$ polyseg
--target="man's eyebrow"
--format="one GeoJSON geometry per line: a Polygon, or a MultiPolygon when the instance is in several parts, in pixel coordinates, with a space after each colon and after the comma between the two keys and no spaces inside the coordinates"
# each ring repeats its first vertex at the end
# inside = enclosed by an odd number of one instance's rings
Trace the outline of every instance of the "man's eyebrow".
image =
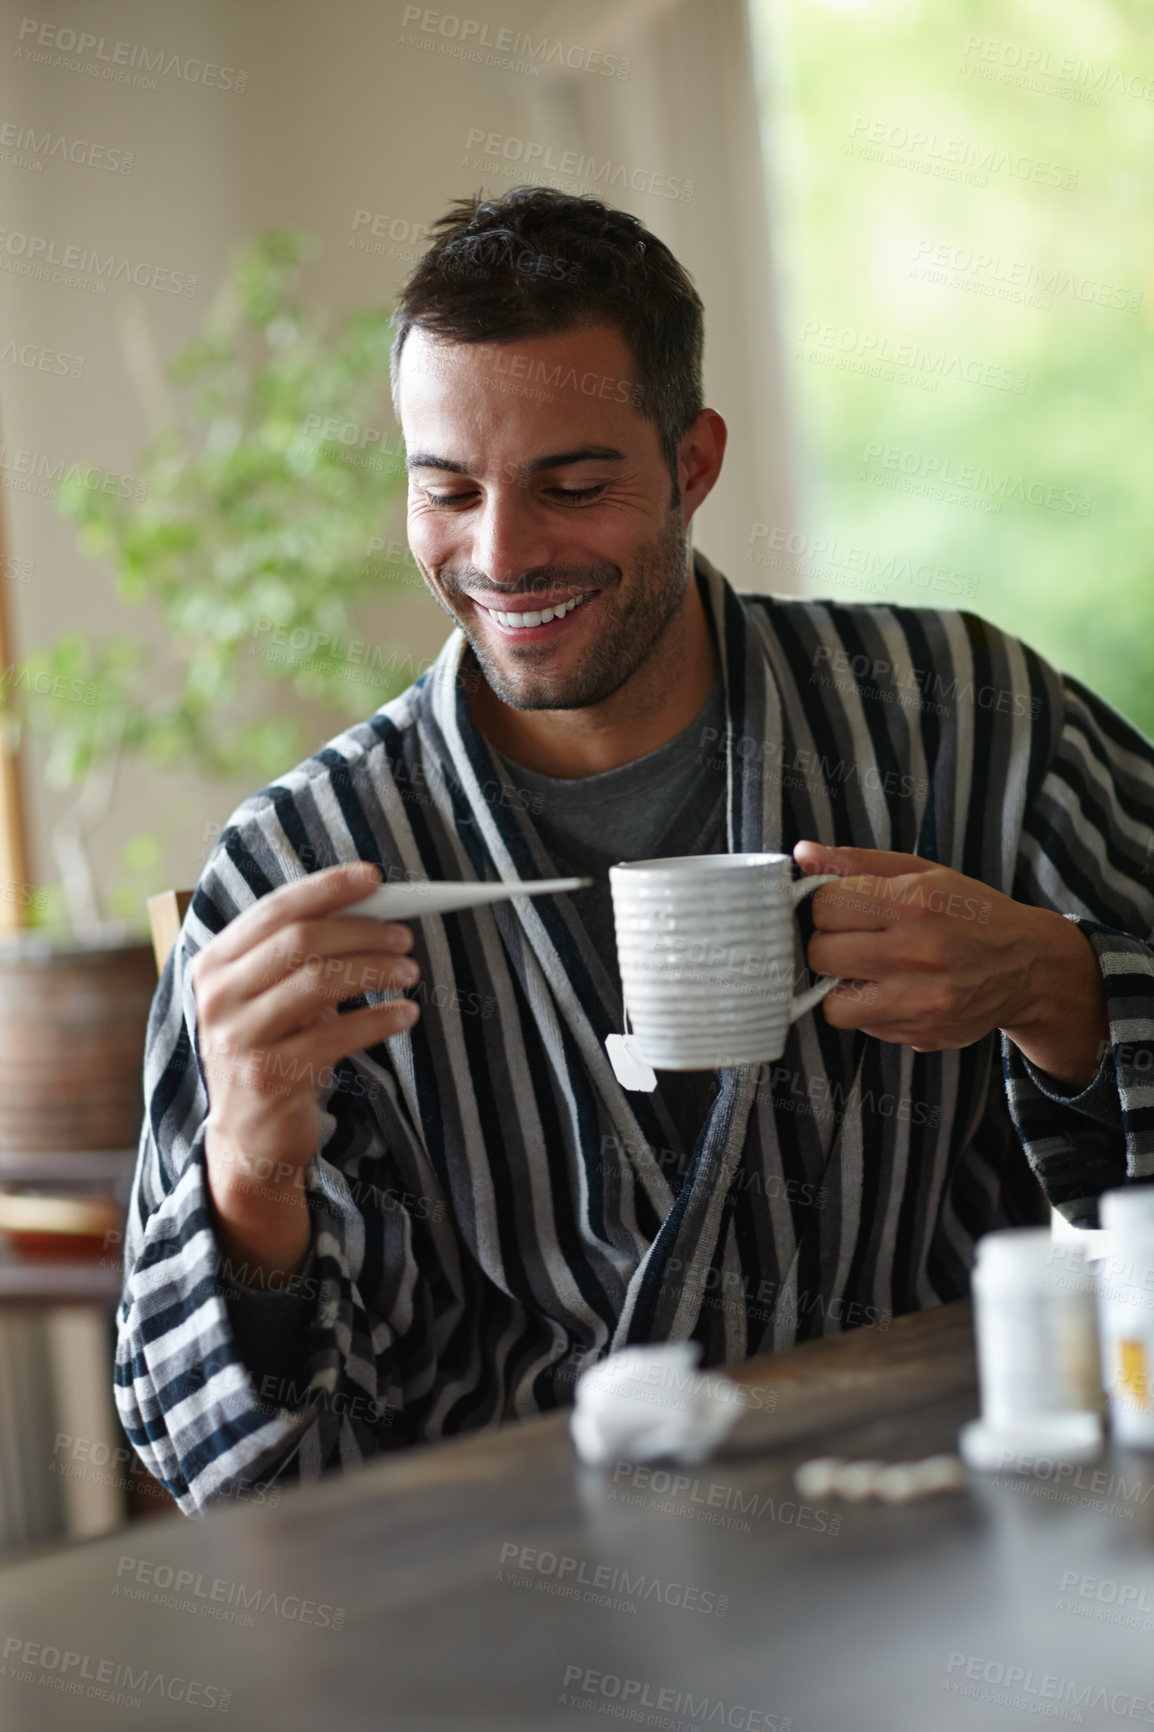
{"type": "Polygon", "coordinates": [[[469,473],[467,466],[430,453],[418,452],[406,456],[406,469],[427,468],[465,474],[469,473]]]}
{"type": "MultiPolygon", "coordinates": [[[[549,454],[530,460],[523,466],[526,473],[531,474],[588,460],[622,462],[626,461],[626,453],[617,448],[590,445],[563,452],[549,454]]],[[[468,466],[428,452],[416,452],[406,457],[406,469],[427,468],[465,475],[472,473],[468,466]]]]}

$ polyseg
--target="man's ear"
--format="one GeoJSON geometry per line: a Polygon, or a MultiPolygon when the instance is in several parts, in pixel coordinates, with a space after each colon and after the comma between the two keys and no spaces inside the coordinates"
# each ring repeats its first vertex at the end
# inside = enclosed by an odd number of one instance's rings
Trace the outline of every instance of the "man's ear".
{"type": "Polygon", "coordinates": [[[727,426],[720,413],[707,408],[702,410],[683,435],[678,452],[678,478],[683,513],[687,522],[712,491],[721,469],[727,441],[727,426]]]}

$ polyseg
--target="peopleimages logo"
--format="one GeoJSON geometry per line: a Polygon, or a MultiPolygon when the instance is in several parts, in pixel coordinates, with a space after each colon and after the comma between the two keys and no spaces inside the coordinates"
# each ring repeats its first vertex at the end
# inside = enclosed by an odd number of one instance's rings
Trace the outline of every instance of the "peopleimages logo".
{"type": "Polygon", "coordinates": [[[26,665],[11,664],[0,669],[0,691],[24,691],[63,702],[74,702],[91,707],[98,703],[101,688],[99,684],[63,674],[52,674],[44,668],[33,675],[26,665]]]}
{"type": "Polygon", "coordinates": [[[1154,101],[1154,77],[1147,74],[1135,74],[1105,63],[1099,64],[1068,56],[1058,60],[1050,50],[990,36],[967,35],[964,42],[962,72],[990,77],[1012,73],[1011,82],[1024,83],[1030,88],[1037,88],[1045,78],[1071,87],[1061,93],[1098,104],[1103,91],[1112,94],[1120,93],[1139,100],[1154,101]]]}
{"type": "Polygon", "coordinates": [[[859,472],[860,479],[873,479],[868,467],[875,462],[887,470],[930,482],[937,487],[951,487],[991,496],[997,509],[1000,501],[1018,501],[1040,507],[1083,516],[1089,515],[1093,502],[1092,495],[1003,472],[996,473],[975,464],[960,464],[951,457],[870,441],[864,449],[863,460],[866,467],[859,472]]]}
{"type": "Polygon", "coordinates": [[[945,137],[927,128],[857,116],[851,126],[848,153],[953,179],[962,177],[979,186],[986,186],[988,173],[1005,173],[1019,179],[1069,189],[1077,185],[1079,171],[1062,164],[1042,160],[1004,148],[978,145],[959,137],[945,137]],[[968,178],[965,171],[975,171],[968,178]]]}
{"type": "MultiPolygon", "coordinates": [[[[427,9],[420,5],[405,5],[402,20],[403,28],[414,27],[419,34],[408,44],[455,54],[459,58],[480,59],[479,50],[486,50],[497,65],[497,56],[512,56],[507,69],[524,70],[538,77],[543,64],[623,80],[628,78],[632,63],[629,58],[576,45],[568,45],[547,37],[536,38],[510,27],[493,26],[490,21],[427,9]]],[[[403,32],[399,42],[407,43],[403,32]]]]}
{"type": "Polygon", "coordinates": [[[730,1598],[707,1589],[630,1572],[608,1564],[589,1565],[586,1559],[506,1542],[502,1546],[498,1569],[494,1579],[515,1586],[543,1587],[563,1597],[581,1597],[578,1588],[594,1594],[621,1595],[625,1597],[614,1609],[636,1610],[638,1601],[653,1599],[669,1607],[724,1618],[730,1598]]]}
{"type": "Polygon", "coordinates": [[[1062,1572],[1059,1595],[1067,1595],[1069,1590],[1076,1590],[1065,1599],[1061,1597],[1055,1602],[1055,1609],[1094,1619],[1149,1631],[1154,1629],[1154,1606],[1145,1586],[1092,1576],[1072,1570],[1062,1572]]]}
{"type": "Polygon", "coordinates": [[[695,1697],[690,1691],[571,1664],[566,1666],[559,1704],[654,1726],[678,1728],[692,1723],[722,1725],[738,1732],[787,1732],[793,1723],[790,1717],[736,1703],[727,1705],[721,1698],[695,1697]],[[642,1708],[650,1711],[643,1721],[642,1708]]]}
{"type": "Polygon", "coordinates": [[[212,1711],[227,1712],[231,1702],[231,1690],[212,1683],[149,1671],[146,1665],[135,1671],[132,1664],[108,1657],[88,1655],[14,1635],[7,1635],[0,1656],[0,1672],[14,1680],[54,1688],[65,1693],[105,1701],[113,1705],[141,1708],[144,1695],[157,1696],[212,1711]]]}
{"type": "Polygon", "coordinates": [[[1042,310],[1048,310],[1050,296],[1062,296],[1114,310],[1136,312],[1142,304],[1143,291],[1122,287],[1096,278],[1084,277],[1062,267],[1050,267],[925,237],[918,242],[911,260],[909,276],[950,285],[950,279],[972,277],[984,293],[998,293],[1000,298],[1020,299],[1023,294],[1037,293],[1042,310]]]}
{"type": "Polygon", "coordinates": [[[121,1553],[111,1593],[122,1597],[194,1612],[221,1621],[240,1621],[252,1627],[253,1617],[245,1615],[235,1620],[224,1615],[231,1610],[271,1615],[323,1628],[341,1629],[346,1615],[346,1609],[280,1590],[252,1587],[223,1577],[206,1578],[203,1573],[121,1553]]]}
{"type": "Polygon", "coordinates": [[[919,560],[874,549],[860,543],[843,546],[834,538],[821,537],[755,522],[751,526],[745,562],[786,571],[792,575],[813,580],[831,581],[883,595],[891,583],[906,582],[925,590],[972,597],[977,593],[977,577],[942,567],[933,567],[919,560]],[[764,540],[765,549],[754,545],[764,540]]]}
{"type": "Polygon", "coordinates": [[[135,157],[133,152],[45,131],[37,132],[33,126],[7,121],[0,125],[0,160],[9,166],[28,167],[41,172],[45,161],[55,158],[77,165],[126,174],[133,172],[135,157]]]}
{"type": "Polygon", "coordinates": [[[71,244],[61,245],[54,239],[19,231],[0,229],[0,251],[5,255],[0,262],[5,269],[54,281],[46,267],[56,267],[58,272],[74,273],[74,280],[96,279],[104,290],[110,281],[132,282],[135,286],[192,297],[197,293],[198,276],[110,253],[104,256],[95,248],[71,244]]]}
{"type": "Polygon", "coordinates": [[[31,370],[35,370],[63,376],[81,377],[85,366],[85,357],[59,351],[42,345],[6,338],[0,341],[0,363],[7,363],[31,370]]]}
{"type": "Polygon", "coordinates": [[[121,40],[110,42],[107,37],[25,17],[19,28],[15,57],[34,63],[44,63],[117,82],[157,89],[156,80],[149,75],[175,76],[182,81],[241,93],[247,84],[247,72],[198,59],[121,40]]]}
{"type": "Polygon", "coordinates": [[[704,1482],[695,1476],[619,1461],[615,1466],[609,1499],[745,1533],[753,1531],[748,1515],[835,1536],[840,1532],[842,1515],[791,1499],[778,1499],[752,1491],[747,1494],[722,1482],[704,1482]],[[623,1491],[618,1482],[626,1478],[632,1489],[623,1491]]]}
{"type": "Polygon", "coordinates": [[[913,340],[899,340],[884,334],[810,319],[803,326],[800,341],[814,345],[807,351],[803,346],[794,352],[801,358],[836,365],[850,362],[870,376],[881,376],[881,368],[889,369],[885,377],[900,375],[904,371],[926,374],[926,387],[936,391],[939,380],[951,380],[1023,395],[1029,383],[1028,373],[913,340]]]}
{"type": "Polygon", "coordinates": [[[475,166],[483,171],[497,172],[496,165],[503,161],[517,166],[518,176],[531,169],[536,174],[552,173],[572,182],[586,184],[595,189],[619,187],[637,192],[645,192],[671,200],[692,201],[695,185],[693,181],[655,171],[633,168],[607,160],[602,162],[584,152],[567,150],[555,153],[552,145],[473,127],[469,129],[465,143],[466,153],[478,148],[480,155],[473,157],[466,155],[461,166],[475,166]]]}
{"type": "Polygon", "coordinates": [[[0,475],[5,486],[50,497],[60,485],[80,483],[89,491],[97,491],[140,502],[147,497],[148,485],[145,481],[116,472],[74,462],[66,466],[64,459],[24,448],[11,448],[0,442],[0,475]]]}
{"type": "Polygon", "coordinates": [[[1074,1710],[1101,1710],[1149,1725],[1154,1723],[1154,1700],[1094,1685],[981,1656],[970,1656],[954,1651],[948,1657],[943,1690],[997,1704],[1023,1708],[1033,1713],[1082,1721],[1083,1715],[1074,1710]],[[1055,1705],[1049,1710],[1042,1706],[1044,1701],[1055,1705]],[[969,1685],[985,1685],[986,1689],[973,1689],[969,1685]]]}

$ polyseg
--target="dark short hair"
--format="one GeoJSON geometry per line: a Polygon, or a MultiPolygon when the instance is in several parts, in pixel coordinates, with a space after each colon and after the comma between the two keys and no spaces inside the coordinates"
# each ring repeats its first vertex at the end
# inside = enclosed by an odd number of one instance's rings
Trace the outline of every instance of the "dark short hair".
{"type": "Polygon", "coordinates": [[[462,197],[431,227],[432,242],[405,282],[397,304],[391,361],[394,398],[403,344],[415,324],[435,337],[459,343],[499,342],[558,333],[583,326],[608,325],[619,329],[637,368],[635,406],[655,424],[677,497],[677,452],[684,432],[704,407],[702,379],[703,308],[691,278],[672,252],[636,218],[593,197],[566,195],[544,186],[515,186],[499,198],[462,197]]]}

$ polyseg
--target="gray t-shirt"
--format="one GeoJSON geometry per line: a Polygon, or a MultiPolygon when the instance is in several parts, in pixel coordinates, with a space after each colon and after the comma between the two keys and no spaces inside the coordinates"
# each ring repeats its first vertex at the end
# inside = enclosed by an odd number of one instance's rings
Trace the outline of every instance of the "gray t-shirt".
{"type": "MultiPolygon", "coordinates": [[[[531,771],[502,756],[501,761],[514,784],[536,798],[525,802],[547,850],[561,874],[595,876],[595,885],[573,894],[573,903],[619,995],[621,990],[608,868],[623,861],[727,851],[725,758],[701,741],[715,741],[725,733],[724,689],[719,675],[703,708],[686,729],[651,752],[618,768],[577,779],[558,779],[531,771]]],[[[676,1190],[718,1091],[716,1073],[659,1071],[656,1098],[669,1113],[676,1135],[655,1155],[676,1190]]]]}

